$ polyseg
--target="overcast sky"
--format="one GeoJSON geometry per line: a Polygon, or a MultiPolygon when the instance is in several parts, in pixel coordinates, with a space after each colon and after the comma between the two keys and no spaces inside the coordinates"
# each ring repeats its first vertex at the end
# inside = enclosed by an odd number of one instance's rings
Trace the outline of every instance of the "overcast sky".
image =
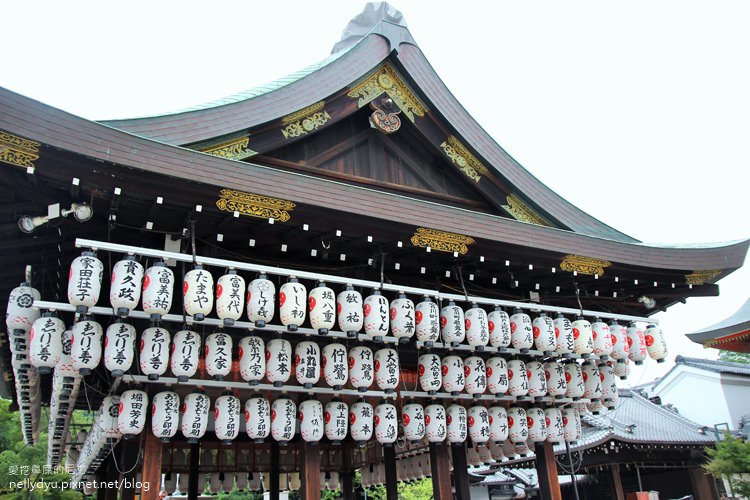
{"type": "MultiPolygon", "coordinates": [[[[750,7],[749,1],[501,2],[394,0],[392,5],[401,10],[415,40],[454,95],[499,144],[542,181],[582,209],[619,230],[646,242],[679,243],[724,241],[750,237],[748,198],[750,155],[750,7]]],[[[0,85],[81,116],[96,119],[149,115],[179,109],[251,88],[293,72],[326,57],[349,20],[362,10],[364,1],[207,2],[203,1],[35,2],[4,2],[0,40],[6,54],[0,75],[0,85]]],[[[721,281],[720,298],[694,298],[659,315],[672,355],[715,356],[681,335],[721,320],[736,311],[750,294],[748,266],[721,281]]],[[[635,371],[630,383],[644,382],[664,372],[672,363],[651,364],[635,371]]]]}

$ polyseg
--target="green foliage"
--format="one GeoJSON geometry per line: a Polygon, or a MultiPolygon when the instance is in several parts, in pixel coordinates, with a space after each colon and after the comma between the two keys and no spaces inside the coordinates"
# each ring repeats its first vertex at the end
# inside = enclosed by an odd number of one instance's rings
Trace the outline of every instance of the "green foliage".
{"type": "Polygon", "coordinates": [[[704,468],[714,476],[727,478],[735,493],[741,496],[750,496],[750,481],[743,480],[733,475],[750,472],[750,442],[733,437],[727,433],[724,439],[716,444],[716,448],[707,448],[707,453],[711,459],[704,468]]]}
{"type": "Polygon", "coordinates": [[[427,500],[433,498],[433,491],[431,479],[422,479],[408,484],[400,482],[398,490],[398,496],[400,500],[427,500]]]}
{"type": "Polygon", "coordinates": [[[720,350],[719,355],[719,360],[722,361],[739,363],[750,364],[750,354],[724,350],[720,350]]]}

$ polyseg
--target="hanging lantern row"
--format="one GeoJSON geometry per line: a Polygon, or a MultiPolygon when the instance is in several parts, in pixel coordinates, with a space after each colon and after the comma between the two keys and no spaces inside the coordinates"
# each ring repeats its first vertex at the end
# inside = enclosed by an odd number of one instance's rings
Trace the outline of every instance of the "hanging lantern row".
{"type": "Polygon", "coordinates": [[[76,402],[82,378],[78,371],[73,369],[70,357],[70,331],[64,331],[62,337],[62,350],[59,362],[54,369],[50,402],[48,424],[48,456],[47,463],[55,467],[60,463],[65,444],[65,436],[76,402]]]}
{"type": "Polygon", "coordinates": [[[122,413],[123,403],[120,396],[106,396],[103,401],[94,419],[90,432],[85,436],[79,436],[79,441],[84,442],[79,448],[69,450],[68,461],[77,455],[75,468],[72,472],[72,479],[71,484],[77,483],[86,477],[93,475],[112,450],[122,436],[119,423],[120,418],[117,412],[122,413]]]}

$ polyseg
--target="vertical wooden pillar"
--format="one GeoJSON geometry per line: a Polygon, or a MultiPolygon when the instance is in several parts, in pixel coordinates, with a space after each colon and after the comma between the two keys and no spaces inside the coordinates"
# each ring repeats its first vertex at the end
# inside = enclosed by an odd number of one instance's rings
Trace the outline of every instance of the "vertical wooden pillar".
{"type": "Polygon", "coordinates": [[[269,497],[270,500],[279,500],[279,494],[280,490],[279,486],[280,464],[280,454],[279,445],[276,440],[271,440],[271,467],[269,484],[270,488],[269,497]]]}
{"type": "Polygon", "coordinates": [[[430,457],[432,481],[434,500],[452,500],[453,496],[452,490],[451,479],[449,450],[448,445],[440,443],[430,443],[429,447],[430,451],[430,457]]]}
{"type": "Polygon", "coordinates": [[[466,446],[464,443],[452,445],[452,456],[454,484],[457,498],[462,499],[470,499],[470,485],[468,475],[468,468],[466,446]]]}
{"type": "Polygon", "coordinates": [[[354,478],[355,472],[352,466],[352,448],[347,444],[342,444],[341,448],[342,458],[342,471],[340,475],[341,481],[342,495],[344,500],[354,500],[354,478]]]}
{"type": "Polygon", "coordinates": [[[693,494],[697,499],[718,500],[718,494],[715,482],[713,477],[700,468],[692,468],[687,472],[689,472],[693,494]]]}
{"type": "MultiPolygon", "coordinates": [[[[119,453],[119,449],[115,448],[112,455],[105,461],[103,465],[106,469],[105,478],[106,483],[113,483],[119,478],[119,473],[116,467],[115,467],[113,458],[115,453],[119,453]]],[[[106,488],[106,492],[103,500],[117,500],[118,492],[117,488],[106,488]]]]}
{"type": "Polygon", "coordinates": [[[121,500],[133,500],[135,495],[135,485],[138,468],[137,463],[140,458],[140,444],[138,439],[131,439],[129,440],[122,440],[119,445],[120,449],[120,455],[118,461],[119,469],[123,471],[128,471],[130,472],[120,474],[121,485],[120,490],[120,496],[121,500]]]}
{"type": "Polygon", "coordinates": [[[142,479],[142,486],[140,494],[140,500],[157,500],[159,496],[161,484],[162,446],[161,441],[151,432],[146,432],[143,463],[141,475],[142,479]]]}
{"type": "Polygon", "coordinates": [[[540,498],[543,500],[562,500],[562,496],[561,492],[553,447],[552,442],[545,442],[543,443],[537,443],[535,447],[536,461],[536,468],[538,477],[540,498]]]}
{"type": "Polygon", "coordinates": [[[319,446],[315,443],[310,443],[302,441],[300,444],[302,461],[301,459],[302,470],[300,471],[301,481],[301,494],[303,500],[320,500],[320,461],[319,446]]]}
{"type": "Polygon", "coordinates": [[[398,500],[398,483],[396,465],[396,452],[394,444],[389,446],[383,446],[383,452],[386,481],[386,496],[387,500],[398,500]]]}
{"type": "Polygon", "coordinates": [[[619,464],[611,464],[610,469],[612,474],[613,496],[614,500],[625,500],[625,496],[621,478],[619,464]]]}
{"type": "Polygon", "coordinates": [[[199,490],[200,464],[200,442],[190,444],[189,465],[188,483],[187,492],[187,500],[198,500],[199,490]]]}

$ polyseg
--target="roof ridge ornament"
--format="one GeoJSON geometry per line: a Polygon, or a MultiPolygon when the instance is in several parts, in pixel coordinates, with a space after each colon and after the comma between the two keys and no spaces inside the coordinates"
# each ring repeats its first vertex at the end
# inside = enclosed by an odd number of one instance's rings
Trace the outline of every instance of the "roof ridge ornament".
{"type": "Polygon", "coordinates": [[[358,109],[363,107],[384,93],[388,95],[396,106],[414,123],[415,115],[423,117],[426,111],[426,107],[404,82],[398,73],[391,65],[386,63],[381,66],[358,83],[355,83],[347,94],[350,98],[358,98],[358,109]]]}
{"type": "Polygon", "coordinates": [[[402,43],[416,44],[408,29],[402,13],[386,2],[368,2],[362,12],[353,18],[347,25],[342,34],[340,41],[335,44],[332,53],[337,53],[357,43],[371,33],[379,34],[389,42],[390,49],[398,51],[399,47],[402,43]]]}

